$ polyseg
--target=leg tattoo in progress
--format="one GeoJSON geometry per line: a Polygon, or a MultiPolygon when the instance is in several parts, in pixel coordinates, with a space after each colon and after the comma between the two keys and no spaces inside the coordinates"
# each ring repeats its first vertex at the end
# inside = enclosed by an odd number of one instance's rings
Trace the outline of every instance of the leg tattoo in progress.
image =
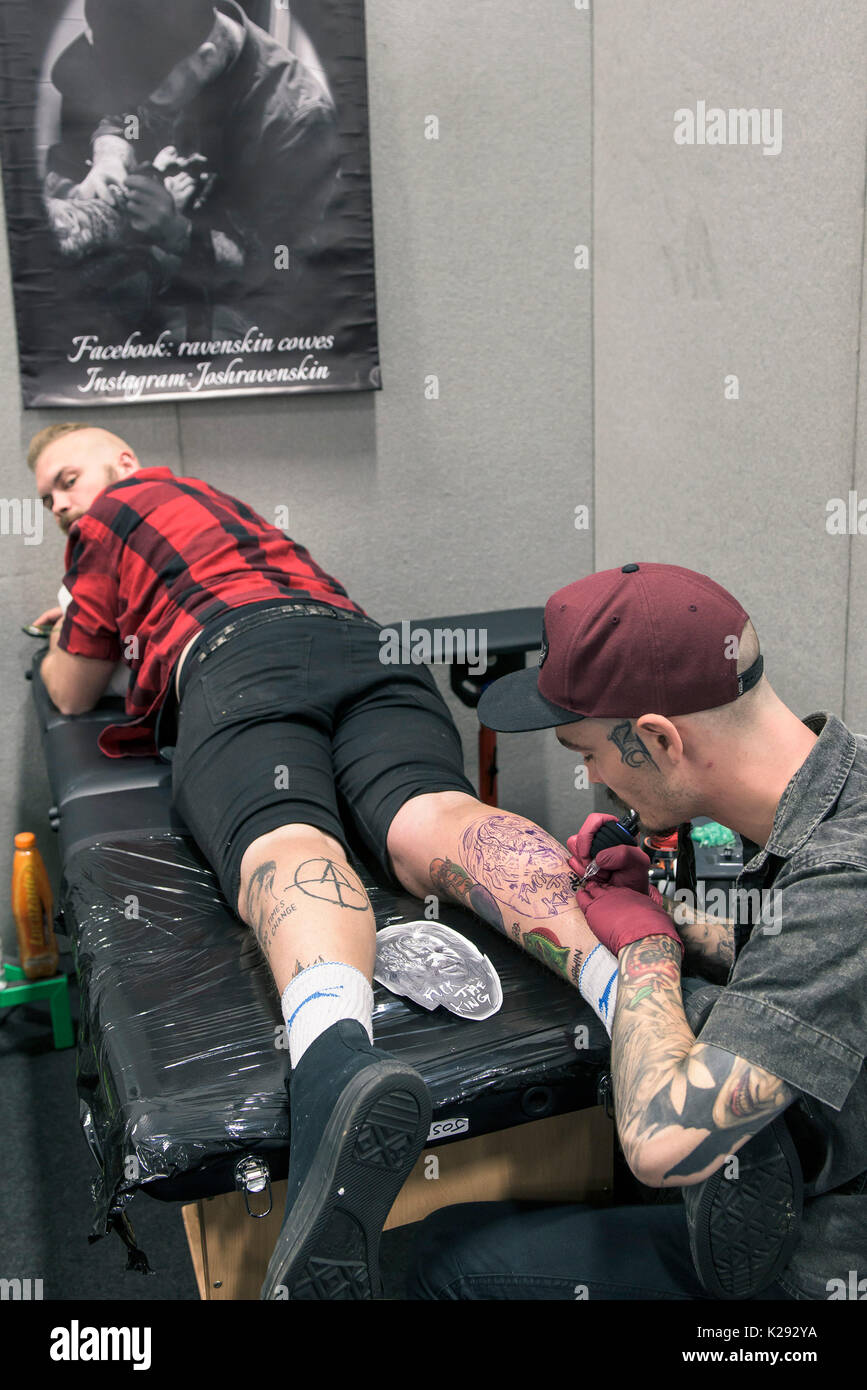
{"type": "Polygon", "coordinates": [[[525,917],[546,919],[576,905],[570,885],[571,873],[565,851],[541,828],[520,817],[506,814],[496,814],[473,821],[463,832],[461,843],[461,860],[467,871],[475,881],[485,885],[497,902],[525,917]]]}
{"type": "Polygon", "coordinates": [[[476,819],[463,830],[460,842],[461,865],[446,859],[434,859],[429,870],[436,889],[465,906],[518,944],[561,977],[576,985],[585,953],[562,939],[562,930],[554,931],[550,919],[578,911],[574,894],[574,879],[565,850],[549,835],[533,823],[515,815],[496,813],[476,819]],[[514,917],[524,918],[523,926],[514,917]]]}

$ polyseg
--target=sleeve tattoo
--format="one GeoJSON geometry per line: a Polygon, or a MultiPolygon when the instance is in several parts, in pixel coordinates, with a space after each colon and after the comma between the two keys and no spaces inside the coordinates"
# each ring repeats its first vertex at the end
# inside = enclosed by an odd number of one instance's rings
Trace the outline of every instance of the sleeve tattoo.
{"type": "Polygon", "coordinates": [[[677,902],[668,897],[663,897],[662,905],[671,917],[685,948],[685,959],[696,971],[711,981],[725,983],[734,962],[734,931],[732,920],[711,916],[689,907],[684,902],[677,902]]]}
{"type": "Polygon", "coordinates": [[[641,1180],[655,1186],[683,1185],[702,1180],[791,1103],[796,1093],[785,1083],[762,1068],[719,1047],[695,1041],[684,1016],[681,997],[679,952],[674,942],[664,937],[649,937],[630,944],[620,955],[620,976],[612,1045],[612,1067],[619,1138],[628,1161],[641,1180]]]}

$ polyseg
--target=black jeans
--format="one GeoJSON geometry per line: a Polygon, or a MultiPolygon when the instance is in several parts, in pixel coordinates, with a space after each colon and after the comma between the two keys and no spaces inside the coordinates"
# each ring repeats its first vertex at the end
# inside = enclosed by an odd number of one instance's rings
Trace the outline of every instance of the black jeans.
{"type": "MultiPolygon", "coordinates": [[[[690,1255],[685,1213],[682,1202],[651,1205],[594,1206],[583,1204],[548,1206],[517,1202],[467,1204],[441,1209],[422,1223],[408,1282],[408,1296],[413,1299],[472,1300],[711,1300],[696,1277],[690,1255]]],[[[788,1295],[774,1284],[755,1301],[788,1300],[788,1295]]]]}
{"type": "Polygon", "coordinates": [[[386,842],[391,821],[405,802],[418,795],[451,790],[476,795],[464,773],[460,737],[430,671],[425,666],[384,663],[379,625],[336,613],[333,617],[284,614],[278,606],[230,614],[231,631],[214,633],[191,650],[181,672],[181,699],[172,777],[174,804],[216,873],[227,901],[234,908],[238,897],[242,856],[256,839],[286,824],[315,825],[349,849],[350,829],[385,876],[392,874],[386,842]]]}

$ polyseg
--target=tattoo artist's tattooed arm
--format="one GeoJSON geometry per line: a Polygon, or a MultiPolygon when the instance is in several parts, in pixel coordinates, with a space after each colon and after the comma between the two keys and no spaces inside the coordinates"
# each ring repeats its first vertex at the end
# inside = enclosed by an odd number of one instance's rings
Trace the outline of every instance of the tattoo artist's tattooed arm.
{"type": "Polygon", "coordinates": [[[712,982],[723,983],[727,980],[734,961],[734,925],[731,920],[711,916],[691,908],[686,904],[663,896],[662,905],[672,918],[678,933],[685,946],[685,959],[695,971],[712,982]]]}
{"type": "Polygon", "coordinates": [[[668,937],[656,936],[638,940],[620,951],[618,993],[612,1040],[612,1066],[618,1133],[627,1161],[639,1180],[651,1186],[689,1185],[704,1179],[792,1102],[797,1092],[769,1072],[721,1048],[695,1040],[684,1015],[680,982],[680,951],[668,937]]]}

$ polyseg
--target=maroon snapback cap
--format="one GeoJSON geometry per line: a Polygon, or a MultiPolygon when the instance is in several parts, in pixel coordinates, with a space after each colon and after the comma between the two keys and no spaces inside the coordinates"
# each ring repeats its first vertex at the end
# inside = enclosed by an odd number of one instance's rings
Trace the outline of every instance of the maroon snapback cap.
{"type": "Polygon", "coordinates": [[[761,655],[740,677],[737,672],[737,643],[749,616],[734,597],[708,577],[682,567],[651,563],[633,563],[586,577],[557,591],[546,603],[539,666],[501,677],[484,690],[477,711],[484,726],[503,732],[543,729],[585,718],[635,717],[652,711],[668,717],[693,713],[731,703],[759,681],[764,667],[761,655]]]}

